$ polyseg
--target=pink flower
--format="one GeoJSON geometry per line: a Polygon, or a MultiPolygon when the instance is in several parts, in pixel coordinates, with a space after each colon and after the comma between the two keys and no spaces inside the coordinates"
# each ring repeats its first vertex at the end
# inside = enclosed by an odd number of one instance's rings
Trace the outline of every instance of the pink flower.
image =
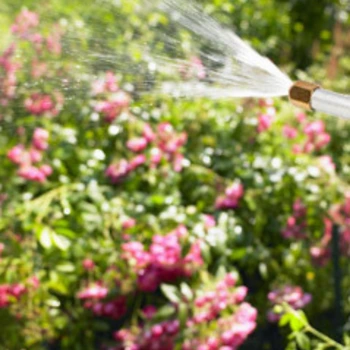
{"type": "Polygon", "coordinates": [[[297,135],[298,131],[294,128],[288,125],[285,125],[283,128],[283,134],[286,138],[290,139],[294,139],[297,135]]]}
{"type": "Polygon", "coordinates": [[[258,132],[261,133],[269,129],[271,125],[273,120],[271,115],[267,114],[260,114],[258,118],[258,132]]]}
{"type": "Polygon", "coordinates": [[[14,283],[16,284],[6,284],[0,285],[0,308],[3,308],[9,306],[11,302],[14,302],[19,300],[27,291],[27,290],[23,284],[19,283],[14,283]]]}
{"type": "Polygon", "coordinates": [[[192,244],[188,253],[185,257],[184,260],[185,265],[186,263],[186,271],[190,273],[191,273],[192,270],[196,270],[199,267],[203,265],[203,260],[201,254],[201,250],[199,242],[196,242],[192,244]]]}
{"type": "Polygon", "coordinates": [[[34,288],[34,289],[38,289],[40,285],[40,282],[37,276],[32,276],[28,278],[28,284],[34,288]]]}
{"type": "Polygon", "coordinates": [[[223,196],[218,197],[215,204],[216,209],[235,209],[238,205],[241,198],[243,197],[244,193],[244,189],[242,184],[238,183],[234,183],[234,184],[227,188],[225,192],[225,195],[223,196]]]}
{"type": "Polygon", "coordinates": [[[151,266],[143,270],[141,270],[138,275],[138,278],[137,283],[140,290],[146,292],[154,292],[158,287],[160,283],[158,271],[153,267],[151,266]]]}
{"type": "Polygon", "coordinates": [[[310,253],[313,264],[320,267],[325,266],[329,261],[331,256],[331,252],[330,248],[326,247],[318,246],[312,246],[310,249],[310,253]]]}
{"type": "Polygon", "coordinates": [[[238,183],[234,183],[234,184],[227,188],[225,192],[226,196],[230,198],[241,198],[244,194],[244,189],[242,185],[243,184],[238,183]]]}
{"type": "Polygon", "coordinates": [[[303,150],[301,145],[295,144],[294,144],[292,149],[294,154],[299,154],[303,153],[303,150]]]}
{"type": "Polygon", "coordinates": [[[93,260],[88,258],[87,258],[85,259],[84,259],[82,264],[84,269],[87,271],[91,271],[94,270],[95,266],[95,264],[93,260]]]}
{"type": "MultiPolygon", "coordinates": [[[[268,299],[272,305],[279,305],[285,302],[289,304],[295,310],[304,308],[308,304],[311,302],[312,298],[311,294],[305,293],[304,292],[301,287],[297,286],[290,286],[288,285],[281,288],[271,291],[268,295],[268,299]]],[[[274,312],[272,308],[268,314],[268,318],[270,321],[279,320],[281,315],[275,313],[275,316],[273,316],[274,312]]]]}
{"type": "Polygon", "coordinates": [[[274,100],[272,98],[268,98],[266,99],[260,99],[259,102],[259,106],[262,107],[272,107],[274,104],[274,100]]]}
{"type": "Polygon", "coordinates": [[[95,111],[102,114],[104,117],[106,121],[110,123],[114,121],[129,104],[129,98],[127,94],[122,91],[119,91],[118,93],[113,96],[110,100],[101,101],[97,103],[95,107],[95,111]]]}
{"type": "Polygon", "coordinates": [[[329,144],[331,140],[331,138],[330,134],[324,132],[324,133],[319,134],[316,138],[315,142],[315,146],[317,150],[318,150],[329,144]]]}
{"type": "Polygon", "coordinates": [[[57,24],[52,32],[52,33],[47,36],[46,41],[47,50],[51,53],[56,55],[60,55],[62,50],[61,40],[62,32],[61,28],[60,28],[57,24]]]}
{"type": "Polygon", "coordinates": [[[235,291],[233,296],[236,303],[240,303],[245,299],[248,292],[248,288],[244,286],[239,286],[235,291]]]}
{"type": "Polygon", "coordinates": [[[108,73],[107,71],[104,77],[93,82],[92,86],[93,94],[96,95],[107,93],[113,93],[118,91],[119,89],[118,82],[117,84],[117,79],[114,73],[109,71],[108,73]]]}
{"type": "Polygon", "coordinates": [[[35,148],[39,150],[46,150],[48,147],[48,142],[49,134],[47,130],[40,128],[36,128],[33,135],[32,143],[35,148]]]}
{"type": "Polygon", "coordinates": [[[99,284],[96,283],[84,289],[77,294],[78,298],[83,300],[88,299],[95,299],[100,300],[98,299],[103,299],[107,296],[108,292],[108,289],[99,284]]]}
{"type": "Polygon", "coordinates": [[[8,151],[7,156],[13,163],[17,164],[21,164],[23,161],[25,153],[25,149],[23,145],[17,145],[8,151]]]}
{"type": "Polygon", "coordinates": [[[184,157],[181,153],[176,153],[178,154],[175,154],[173,162],[173,168],[175,172],[181,172],[181,171],[183,167],[183,163],[184,157]]]}
{"type": "Polygon", "coordinates": [[[29,154],[31,163],[37,163],[41,161],[42,159],[42,152],[34,148],[33,148],[29,150],[29,154]]]}
{"type": "Polygon", "coordinates": [[[123,159],[119,162],[114,164],[112,164],[106,169],[105,174],[112,182],[113,183],[117,183],[124,179],[128,174],[130,170],[130,166],[128,162],[123,159]]]}
{"type": "Polygon", "coordinates": [[[27,291],[24,285],[22,284],[14,284],[10,286],[9,289],[8,293],[15,297],[17,299],[19,299],[22,295],[26,293],[27,291]]]}
{"type": "Polygon", "coordinates": [[[306,217],[306,207],[302,203],[300,199],[297,199],[293,205],[293,215],[288,218],[287,221],[286,227],[283,229],[282,234],[285,238],[304,239],[306,236],[306,230],[307,226],[306,217]]]}
{"type": "Polygon", "coordinates": [[[255,323],[257,318],[257,310],[254,308],[249,304],[245,302],[240,305],[238,310],[236,314],[236,320],[240,322],[240,323],[251,322],[255,323]]]}
{"type": "Polygon", "coordinates": [[[162,151],[158,148],[152,148],[150,154],[151,152],[151,162],[152,166],[154,166],[158,165],[161,161],[163,155],[162,151]]]}
{"type": "Polygon", "coordinates": [[[13,43],[0,57],[0,68],[2,68],[5,74],[0,74],[0,106],[7,106],[11,100],[15,97],[15,95],[17,84],[16,72],[20,67],[19,63],[14,62],[15,49],[15,45],[13,43]]]}
{"type": "Polygon", "coordinates": [[[155,140],[156,136],[151,127],[149,124],[145,124],[143,131],[143,136],[147,141],[148,142],[153,142],[155,140]]]}
{"type": "Polygon", "coordinates": [[[147,291],[153,291],[158,288],[159,284],[163,282],[169,283],[174,281],[178,278],[190,275],[201,266],[203,262],[201,255],[200,245],[197,243],[192,244],[188,253],[184,258],[182,255],[182,248],[179,240],[187,236],[187,229],[181,225],[176,229],[164,236],[158,235],[154,235],[148,252],[140,242],[130,242],[122,244],[123,259],[127,260],[134,269],[138,276],[137,284],[140,290],[147,291]]]}
{"type": "Polygon", "coordinates": [[[49,95],[35,93],[30,96],[30,97],[26,99],[24,105],[28,112],[29,112],[34,115],[40,116],[44,115],[55,116],[58,114],[58,110],[51,96],[49,95]]]}
{"type": "Polygon", "coordinates": [[[191,64],[193,72],[193,75],[197,77],[199,79],[205,79],[206,75],[205,67],[204,66],[201,59],[198,57],[195,56],[191,58],[191,64]]]}
{"type": "Polygon", "coordinates": [[[125,230],[132,228],[136,225],[136,220],[132,218],[129,218],[125,220],[122,223],[122,228],[125,230]]]}
{"type": "Polygon", "coordinates": [[[45,164],[41,166],[40,166],[39,170],[47,177],[51,175],[53,171],[51,167],[51,166],[45,164]]]}
{"type": "Polygon", "coordinates": [[[41,183],[45,181],[46,180],[46,176],[45,175],[39,168],[29,165],[30,166],[25,166],[20,168],[18,171],[18,175],[23,178],[27,180],[33,181],[41,183]]]}
{"type": "Polygon", "coordinates": [[[112,319],[117,320],[121,318],[126,314],[127,310],[126,298],[124,296],[120,296],[104,304],[102,310],[101,315],[112,319]]]}
{"type": "Polygon", "coordinates": [[[133,171],[134,170],[145,163],[146,161],[146,156],[144,155],[139,155],[130,160],[129,167],[129,171],[133,171]]]}
{"type": "Polygon", "coordinates": [[[206,229],[209,229],[216,226],[216,222],[214,216],[210,215],[204,214],[204,225],[206,229]]]}
{"type": "Polygon", "coordinates": [[[297,120],[301,123],[305,120],[307,116],[306,115],[304,112],[298,112],[296,115],[297,120]]]}
{"type": "Polygon", "coordinates": [[[23,38],[27,38],[32,29],[36,28],[39,24],[39,15],[34,12],[33,12],[26,10],[22,10],[22,11],[17,17],[11,29],[13,33],[18,35],[23,38]]]}
{"type": "Polygon", "coordinates": [[[204,66],[201,59],[196,56],[192,56],[191,59],[180,67],[179,72],[181,75],[183,79],[191,79],[195,78],[200,79],[200,80],[205,79],[206,75],[205,67],[204,66]]]}
{"type": "Polygon", "coordinates": [[[127,142],[127,148],[135,153],[143,151],[147,146],[148,142],[146,138],[140,137],[142,138],[135,138],[128,141],[127,142]]]}
{"type": "Polygon", "coordinates": [[[157,310],[155,306],[152,305],[148,305],[146,306],[142,309],[142,313],[145,317],[146,319],[150,319],[156,314],[157,310]]]}
{"type": "Polygon", "coordinates": [[[108,92],[117,92],[119,89],[118,82],[117,84],[117,79],[114,73],[112,72],[106,72],[105,81],[105,87],[108,92]]]}
{"type": "Polygon", "coordinates": [[[307,124],[304,129],[305,134],[309,136],[309,137],[313,137],[317,135],[318,134],[323,133],[325,130],[325,126],[323,122],[324,121],[315,121],[307,124]]]}

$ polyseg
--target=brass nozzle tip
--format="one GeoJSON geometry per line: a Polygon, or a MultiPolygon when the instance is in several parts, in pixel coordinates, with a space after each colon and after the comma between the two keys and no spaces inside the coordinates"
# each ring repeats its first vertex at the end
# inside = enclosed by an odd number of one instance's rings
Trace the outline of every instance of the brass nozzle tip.
{"type": "Polygon", "coordinates": [[[291,103],[298,107],[309,110],[312,110],[311,102],[311,98],[314,91],[320,87],[319,85],[302,81],[296,81],[292,86],[289,91],[289,96],[291,103]]]}

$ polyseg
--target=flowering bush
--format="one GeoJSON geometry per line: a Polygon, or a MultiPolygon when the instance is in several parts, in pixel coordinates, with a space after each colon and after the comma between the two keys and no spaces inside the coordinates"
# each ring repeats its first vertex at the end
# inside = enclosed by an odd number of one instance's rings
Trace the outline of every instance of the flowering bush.
{"type": "MultiPolygon", "coordinates": [[[[286,303],[293,309],[305,308],[313,322],[327,331],[324,315],[332,311],[330,245],[332,224],[340,224],[341,256],[349,256],[349,236],[348,155],[342,141],[348,139],[350,128],[332,121],[312,119],[304,113],[295,112],[286,101],[268,99],[226,102],[171,100],[167,97],[145,95],[140,79],[152,80],[139,64],[137,50],[130,43],[130,38],[147,41],[147,23],[134,22],[130,2],[120,2],[119,37],[104,32],[99,43],[107,53],[97,61],[91,53],[95,48],[94,34],[84,24],[88,16],[91,24],[109,26],[112,10],[104,8],[95,9],[99,15],[91,19],[84,10],[76,24],[62,20],[48,28],[37,12],[22,10],[13,21],[11,42],[0,53],[0,150],[3,161],[0,171],[0,328],[0,342],[5,349],[81,349],[150,350],[183,349],[214,350],[271,348],[280,331],[272,322],[280,319],[278,304],[286,303]],[[138,70],[117,70],[125,62],[138,70]],[[125,59],[114,60],[122,51],[125,59]]],[[[179,79],[207,79],[204,59],[190,54],[187,65],[178,71],[179,79]]],[[[149,22],[164,25],[162,19],[155,16],[149,22]]],[[[276,347],[281,350],[287,343],[282,337],[276,347]]]]}

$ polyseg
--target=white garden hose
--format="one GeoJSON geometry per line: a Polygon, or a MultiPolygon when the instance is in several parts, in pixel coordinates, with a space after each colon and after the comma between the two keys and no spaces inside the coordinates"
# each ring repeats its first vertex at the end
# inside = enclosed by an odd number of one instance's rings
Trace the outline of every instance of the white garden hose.
{"type": "Polygon", "coordinates": [[[297,106],[308,110],[312,110],[343,118],[350,119],[350,95],[345,95],[336,93],[322,89],[319,85],[301,81],[294,83],[289,92],[290,101],[297,106]]]}

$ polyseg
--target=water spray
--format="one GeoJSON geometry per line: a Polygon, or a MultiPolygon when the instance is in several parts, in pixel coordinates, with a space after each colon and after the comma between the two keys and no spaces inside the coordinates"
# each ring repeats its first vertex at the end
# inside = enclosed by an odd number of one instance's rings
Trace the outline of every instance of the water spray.
{"type": "MultiPolygon", "coordinates": [[[[200,7],[194,2],[190,0],[160,0],[159,9],[167,13],[169,18],[192,33],[199,41],[203,40],[212,48],[215,53],[199,52],[199,56],[205,59],[210,65],[215,67],[221,64],[221,68],[206,68],[207,77],[210,83],[205,81],[177,82],[168,81],[162,84],[161,92],[187,98],[200,97],[206,97],[212,99],[228,99],[238,97],[257,97],[264,98],[269,97],[288,96],[293,105],[311,111],[316,111],[339,117],[350,119],[350,95],[343,95],[322,89],[319,85],[302,81],[294,82],[271,61],[257,52],[232,31],[226,28],[209,16],[201,11],[200,7]]],[[[170,60],[163,57],[157,57],[158,65],[162,69],[173,69],[172,76],[176,76],[176,69],[186,62],[170,60]]]]}
{"type": "Polygon", "coordinates": [[[296,81],[289,90],[289,98],[292,104],[298,107],[308,110],[321,112],[335,116],[350,119],[350,95],[345,95],[329,91],[322,89],[319,85],[302,81],[296,81]]]}

